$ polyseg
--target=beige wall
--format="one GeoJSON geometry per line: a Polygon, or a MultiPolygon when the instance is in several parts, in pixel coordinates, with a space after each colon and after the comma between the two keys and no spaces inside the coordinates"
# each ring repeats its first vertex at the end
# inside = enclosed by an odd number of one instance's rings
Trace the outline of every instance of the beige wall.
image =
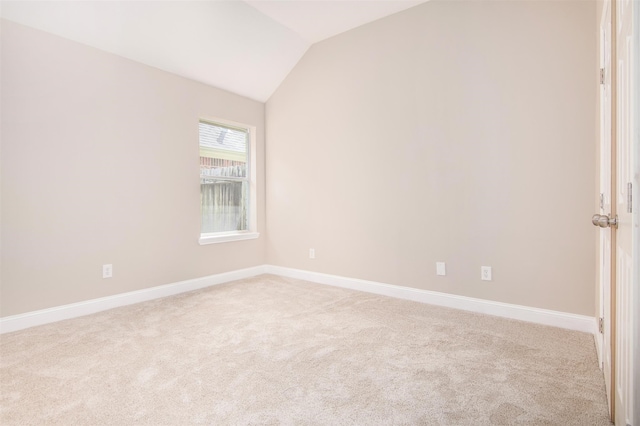
{"type": "Polygon", "coordinates": [[[265,220],[264,105],[85,46],[2,20],[1,119],[2,235],[0,317],[267,263],[594,316],[595,263],[594,236],[590,221],[595,190],[596,92],[593,69],[597,67],[596,2],[460,2],[430,2],[317,44],[304,57],[267,104],[267,224],[265,220]],[[197,117],[219,117],[258,126],[259,240],[198,246],[199,216],[197,117]],[[480,264],[493,266],[494,281],[479,281],[480,264]],[[102,280],[101,265],[114,263],[114,279],[102,280]],[[447,277],[435,277],[435,261],[447,261],[447,277]],[[308,259],[308,248],[316,248],[316,260],[308,259]]]}
{"type": "Polygon", "coordinates": [[[593,212],[595,162],[596,44],[596,5],[594,1],[430,2],[314,45],[267,103],[267,261],[272,264],[585,315],[594,315],[595,258],[594,230],[589,220],[593,212]],[[480,281],[480,265],[492,265],[494,278],[491,282],[480,281]],[[435,277],[435,261],[447,261],[447,277],[435,277]],[[316,248],[316,260],[308,260],[308,248],[316,248]]]}
{"type": "Polygon", "coordinates": [[[263,264],[265,260],[264,233],[264,104],[250,100],[48,34],[3,20],[2,25],[2,122],[2,252],[1,317],[263,264]],[[258,126],[258,220],[261,239],[203,246],[198,245],[199,230],[198,117],[218,117],[258,126]],[[101,279],[102,264],[113,263],[113,279],[101,279]]]}

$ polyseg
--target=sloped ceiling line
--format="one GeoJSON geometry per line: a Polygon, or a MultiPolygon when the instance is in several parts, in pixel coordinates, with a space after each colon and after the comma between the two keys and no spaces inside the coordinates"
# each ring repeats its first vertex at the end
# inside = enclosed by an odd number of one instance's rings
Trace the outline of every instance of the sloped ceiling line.
{"type": "Polygon", "coordinates": [[[297,1],[248,0],[220,1],[1,1],[0,17],[60,36],[262,102],[268,99],[312,44],[367,23],[419,4],[426,0],[340,1],[325,0],[297,1]]]}

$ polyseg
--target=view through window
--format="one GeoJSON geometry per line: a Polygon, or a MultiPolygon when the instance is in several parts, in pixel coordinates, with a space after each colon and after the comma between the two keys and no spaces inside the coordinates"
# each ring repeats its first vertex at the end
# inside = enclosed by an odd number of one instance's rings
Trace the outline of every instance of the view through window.
{"type": "Polygon", "coordinates": [[[248,217],[250,183],[249,178],[249,134],[248,129],[237,128],[212,122],[200,121],[199,126],[200,161],[201,205],[201,234],[209,234],[248,230],[248,217]]]}

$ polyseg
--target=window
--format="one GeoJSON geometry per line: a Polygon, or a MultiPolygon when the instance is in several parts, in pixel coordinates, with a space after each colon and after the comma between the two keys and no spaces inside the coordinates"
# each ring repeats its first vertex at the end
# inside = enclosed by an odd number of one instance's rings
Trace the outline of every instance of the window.
{"type": "Polygon", "coordinates": [[[255,165],[253,160],[255,152],[254,128],[220,120],[210,121],[200,120],[199,126],[200,175],[201,225],[200,244],[205,244],[255,238],[259,235],[256,231],[255,198],[255,165]]]}

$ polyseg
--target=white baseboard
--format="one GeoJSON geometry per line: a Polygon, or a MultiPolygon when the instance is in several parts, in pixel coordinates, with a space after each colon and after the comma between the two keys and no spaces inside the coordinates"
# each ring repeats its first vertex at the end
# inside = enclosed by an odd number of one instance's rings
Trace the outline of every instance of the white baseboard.
{"type": "Polygon", "coordinates": [[[524,321],[594,334],[597,332],[595,318],[586,316],[518,305],[473,298],[462,296],[387,284],[314,272],[269,265],[265,265],[266,273],[304,280],[317,283],[367,292],[382,295],[419,302],[485,314],[524,321]]]}
{"type": "Polygon", "coordinates": [[[228,282],[260,275],[265,273],[265,266],[253,267],[189,280],[105,297],[11,316],[0,318],[0,334],[16,331],[35,326],[91,314],[110,309],[174,295],[228,282]]]}
{"type": "Polygon", "coordinates": [[[26,313],[7,317],[0,318],[0,334],[90,314],[114,308],[195,290],[215,285],[268,273],[292,278],[419,302],[541,324],[590,333],[597,337],[597,320],[592,317],[473,298],[376,282],[270,265],[258,266],[160,286],[26,313]]]}

